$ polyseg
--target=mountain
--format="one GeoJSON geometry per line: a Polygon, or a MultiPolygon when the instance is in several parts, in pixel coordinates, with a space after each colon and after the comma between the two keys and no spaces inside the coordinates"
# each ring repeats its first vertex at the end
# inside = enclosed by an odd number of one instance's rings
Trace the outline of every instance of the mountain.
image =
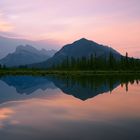
{"type": "Polygon", "coordinates": [[[116,59],[120,59],[121,58],[121,54],[112,48],[111,48],[107,46],[101,45],[95,42],[88,40],[84,38],[83,38],[79,40],[74,42],[74,43],[66,45],[61,49],[51,58],[46,61],[44,61],[44,62],[32,65],[32,67],[36,67],[45,68],[51,67],[52,65],[61,63],[64,59],[73,57],[74,58],[90,57],[91,53],[92,54],[95,56],[96,53],[96,57],[109,58],[110,53],[114,54],[113,55],[116,59]]]}
{"type": "Polygon", "coordinates": [[[36,63],[44,61],[53,56],[55,52],[54,50],[50,50],[48,51],[44,49],[40,50],[38,50],[35,48],[29,45],[24,45],[26,46],[21,45],[17,47],[14,53],[8,54],[7,56],[0,60],[0,64],[5,65],[8,67],[12,67],[17,66],[29,64],[36,63]]]}
{"type": "Polygon", "coordinates": [[[24,39],[12,38],[11,38],[0,36],[0,59],[4,58],[7,54],[12,53],[16,50],[16,47],[20,45],[24,45],[28,44],[32,46],[34,46],[39,49],[40,49],[44,48],[48,50],[49,49],[53,48],[57,48],[59,45],[55,42],[51,40],[47,40],[33,41],[24,39]]]}
{"type": "Polygon", "coordinates": [[[92,98],[100,94],[102,94],[113,91],[114,89],[120,85],[120,81],[116,78],[115,80],[113,77],[107,79],[99,77],[87,77],[82,79],[82,78],[77,80],[76,78],[74,79],[73,79],[70,77],[63,78],[59,77],[49,77],[49,80],[53,82],[56,87],[57,87],[66,94],[74,96],[74,97],[84,101],[90,98],[92,98]]]}

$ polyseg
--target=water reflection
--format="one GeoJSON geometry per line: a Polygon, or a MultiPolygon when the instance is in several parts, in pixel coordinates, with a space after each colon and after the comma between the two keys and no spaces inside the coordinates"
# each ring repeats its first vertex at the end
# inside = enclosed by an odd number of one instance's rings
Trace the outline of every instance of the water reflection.
{"type": "Polygon", "coordinates": [[[140,89],[139,80],[138,76],[134,77],[130,76],[122,77],[116,77],[112,76],[108,77],[104,76],[94,77],[45,77],[19,76],[7,76],[5,77],[1,77],[0,86],[0,98],[5,98],[4,102],[0,104],[0,136],[2,140],[26,140],[47,140],[45,139],[54,140],[67,140],[78,140],[76,139],[85,140],[128,140],[140,140],[140,134],[139,132],[140,128],[140,89]],[[16,100],[16,97],[21,100],[16,100]],[[14,99],[13,97],[11,94],[14,94],[14,99]],[[6,102],[6,97],[8,99],[6,102]],[[7,94],[5,97],[4,94],[7,94]],[[22,97],[26,97],[26,99],[22,97]],[[107,94],[100,94],[105,93],[107,94]]]}
{"type": "Polygon", "coordinates": [[[107,79],[104,77],[103,76],[99,77],[95,76],[97,77],[73,77],[75,78],[69,77],[51,77],[51,79],[56,86],[60,88],[63,92],[67,94],[72,95],[77,98],[82,100],[86,100],[93,97],[106,92],[110,91],[110,92],[115,88],[120,85],[120,80],[116,79],[111,78],[113,77],[107,79]]]}
{"type": "Polygon", "coordinates": [[[32,93],[39,89],[46,90],[48,88],[53,88],[51,89],[55,88],[53,84],[46,78],[42,77],[26,76],[4,76],[6,77],[1,77],[0,80],[4,81],[4,82],[10,86],[11,86],[15,87],[17,92],[21,94],[27,94],[27,95],[32,93]]]}
{"type": "MultiPolygon", "coordinates": [[[[25,94],[27,95],[34,94],[37,90],[41,90],[44,91],[48,89],[56,89],[58,88],[66,94],[71,95],[79,99],[83,100],[83,101],[96,96],[103,93],[111,92],[120,85],[126,89],[127,92],[129,84],[133,84],[136,82],[138,85],[140,77],[136,76],[95,76],[89,77],[85,76],[83,77],[79,77],[53,76],[42,77],[28,76],[5,76],[0,78],[0,85],[1,89],[0,94],[0,99],[4,99],[5,94],[2,93],[5,92],[9,95],[5,96],[10,99],[8,88],[10,92],[12,91],[11,89],[13,86],[16,90],[16,93],[24,95],[22,96],[18,96],[22,98],[25,94]],[[5,88],[7,91],[4,91],[5,88]],[[4,85],[5,86],[7,87],[4,88],[4,85]],[[6,85],[3,84],[6,83],[6,85]],[[3,81],[4,83],[1,82],[3,81]]],[[[16,94],[14,90],[13,94],[10,94],[11,95],[16,94]]],[[[10,97],[12,98],[14,96],[10,97]]]]}
{"type": "Polygon", "coordinates": [[[138,84],[139,84],[139,80],[140,78],[138,76],[134,76],[130,75],[132,76],[98,76],[86,77],[88,76],[80,77],[51,77],[51,79],[55,85],[61,89],[64,93],[71,95],[82,100],[86,100],[90,98],[94,97],[100,94],[105,93],[110,91],[111,92],[120,85],[126,89],[127,92],[130,84],[134,84],[135,82],[138,84]]]}

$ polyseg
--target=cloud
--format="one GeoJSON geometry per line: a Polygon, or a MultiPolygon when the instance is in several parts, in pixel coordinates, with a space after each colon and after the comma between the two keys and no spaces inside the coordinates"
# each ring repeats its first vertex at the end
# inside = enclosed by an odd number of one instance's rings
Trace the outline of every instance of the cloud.
{"type": "Polygon", "coordinates": [[[63,44],[68,43],[77,39],[84,37],[91,39],[103,44],[108,44],[122,52],[122,48],[137,46],[140,42],[139,38],[140,34],[139,26],[140,24],[140,7],[139,9],[140,1],[138,0],[117,0],[119,1],[113,0],[69,0],[71,1],[65,0],[29,0],[0,0],[0,32],[12,33],[11,36],[15,34],[21,34],[27,38],[32,39],[50,39],[59,40],[63,44]]]}
{"type": "Polygon", "coordinates": [[[0,36],[11,38],[23,38],[24,40],[25,36],[24,35],[15,33],[14,32],[6,31],[7,32],[3,31],[0,31],[0,36]]]}
{"type": "Polygon", "coordinates": [[[13,26],[12,26],[6,22],[2,21],[0,21],[0,31],[4,32],[11,31],[13,28],[13,26]]]}
{"type": "Polygon", "coordinates": [[[13,26],[5,19],[4,18],[5,15],[0,11],[0,32],[8,32],[13,30],[13,26]]]}

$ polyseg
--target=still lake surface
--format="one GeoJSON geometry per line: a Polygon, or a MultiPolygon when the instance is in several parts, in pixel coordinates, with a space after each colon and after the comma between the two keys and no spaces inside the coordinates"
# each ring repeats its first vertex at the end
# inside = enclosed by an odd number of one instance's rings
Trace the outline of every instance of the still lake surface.
{"type": "Polygon", "coordinates": [[[89,77],[66,77],[34,76],[4,76],[0,78],[0,139],[3,140],[140,140],[140,78],[131,76],[120,76],[109,77],[105,76],[89,77]]]}

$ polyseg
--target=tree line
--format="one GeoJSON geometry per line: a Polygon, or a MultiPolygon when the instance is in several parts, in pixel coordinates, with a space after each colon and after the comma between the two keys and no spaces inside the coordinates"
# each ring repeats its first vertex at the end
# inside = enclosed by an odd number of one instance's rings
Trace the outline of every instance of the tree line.
{"type": "MultiPolygon", "coordinates": [[[[101,58],[103,57],[97,57],[96,54],[92,54],[88,57],[75,58],[73,57],[67,57],[60,63],[52,65],[52,67],[47,70],[56,70],[77,71],[75,70],[80,71],[97,71],[95,70],[100,71],[101,70],[107,71],[111,70],[113,71],[117,70],[128,71],[139,71],[140,69],[140,59],[136,59],[132,57],[133,58],[128,57],[128,53],[127,52],[125,56],[121,56],[118,60],[110,51],[110,53],[108,57],[101,58]]],[[[28,68],[26,65],[17,67],[9,68],[6,67],[6,65],[1,65],[0,63],[0,69],[4,70],[7,69],[24,69],[22,70],[31,69],[39,69],[37,68],[28,68]]]]}
{"type": "Polygon", "coordinates": [[[126,53],[126,56],[121,56],[121,58],[117,59],[114,57],[112,53],[110,53],[108,57],[105,58],[97,57],[96,54],[91,54],[90,57],[87,58],[87,57],[76,58],[72,57],[66,57],[61,63],[53,65],[50,69],[55,70],[140,70],[140,59],[136,59],[132,57],[133,58],[128,57],[128,53],[126,53]]]}

